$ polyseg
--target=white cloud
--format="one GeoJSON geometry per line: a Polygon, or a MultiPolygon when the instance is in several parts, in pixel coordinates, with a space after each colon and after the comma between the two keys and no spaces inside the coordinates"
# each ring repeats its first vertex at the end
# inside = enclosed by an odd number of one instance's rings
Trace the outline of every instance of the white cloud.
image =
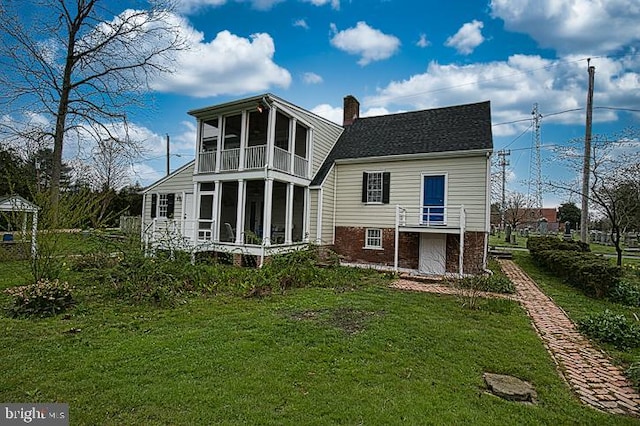
{"type": "Polygon", "coordinates": [[[321,104],[311,109],[311,113],[312,112],[333,122],[341,125],[343,120],[343,107],[334,107],[328,104],[321,104]]]}
{"type": "MultiPolygon", "coordinates": [[[[208,7],[218,7],[227,3],[227,0],[182,0],[177,2],[178,10],[183,13],[188,14],[193,13],[201,9],[208,7]]],[[[235,0],[237,1],[250,3],[253,8],[259,10],[269,10],[275,5],[286,0],[235,0]]]]}
{"type": "Polygon", "coordinates": [[[298,19],[292,23],[294,27],[299,27],[305,29],[309,29],[309,27],[305,19],[298,19]]]}
{"type": "Polygon", "coordinates": [[[417,43],[415,44],[419,47],[424,48],[429,46],[430,45],[431,45],[430,41],[428,41],[425,34],[420,34],[420,37],[417,43]]]}
{"type": "Polygon", "coordinates": [[[475,48],[484,42],[484,38],[481,32],[484,25],[482,21],[474,20],[471,22],[465,23],[458,31],[456,34],[448,38],[445,43],[446,46],[455,48],[460,54],[467,55],[471,54],[475,48]]]}
{"type": "Polygon", "coordinates": [[[273,60],[275,45],[270,35],[265,33],[254,34],[249,38],[240,37],[225,30],[218,33],[212,41],[206,42],[202,33],[185,24],[181,27],[190,41],[192,48],[187,51],[178,52],[176,59],[175,73],[160,76],[151,86],[155,91],[175,93],[197,97],[206,97],[224,94],[234,95],[267,90],[273,86],[288,87],[291,82],[291,75],[287,70],[277,65],[273,60]]]}
{"type": "MultiPolygon", "coordinates": [[[[492,104],[492,115],[494,123],[502,123],[530,117],[533,104],[537,102],[543,115],[569,110],[584,108],[586,101],[587,74],[585,61],[572,57],[556,60],[544,59],[539,56],[513,55],[508,60],[464,65],[430,63],[425,73],[413,75],[403,81],[394,81],[379,89],[376,95],[365,98],[363,103],[370,106],[388,107],[392,105],[401,105],[411,109],[423,109],[490,100],[492,104]]],[[[595,106],[616,106],[622,108],[637,108],[637,100],[634,95],[640,87],[640,58],[632,56],[622,60],[614,60],[603,58],[597,59],[597,95],[595,99],[595,106]]],[[[543,118],[543,122],[570,124],[584,124],[584,111],[564,113],[543,118]]],[[[527,121],[508,125],[494,126],[494,136],[512,135],[523,131],[530,123],[527,121]]],[[[607,122],[616,120],[620,112],[603,109],[595,109],[594,122],[607,122]]]]}
{"type": "Polygon", "coordinates": [[[315,73],[311,72],[305,72],[302,77],[304,83],[309,84],[319,84],[323,82],[323,78],[319,75],[315,73]]]}
{"type": "Polygon", "coordinates": [[[640,41],[640,32],[637,27],[640,20],[640,2],[632,0],[522,0],[517,2],[510,0],[492,0],[490,4],[492,17],[504,20],[506,30],[528,34],[543,47],[552,48],[563,54],[569,53],[595,55],[614,51],[631,43],[640,41]]]}
{"type": "Polygon", "coordinates": [[[327,4],[331,4],[331,7],[336,10],[340,10],[340,0],[302,0],[304,1],[312,4],[316,6],[323,6],[327,4]]]}
{"type": "Polygon", "coordinates": [[[335,47],[348,53],[361,56],[358,64],[364,66],[373,61],[377,61],[387,59],[397,52],[400,46],[400,40],[395,36],[382,33],[382,32],[367,25],[366,22],[361,21],[354,27],[341,31],[337,31],[335,24],[331,24],[332,31],[335,33],[330,43],[335,47]]]}

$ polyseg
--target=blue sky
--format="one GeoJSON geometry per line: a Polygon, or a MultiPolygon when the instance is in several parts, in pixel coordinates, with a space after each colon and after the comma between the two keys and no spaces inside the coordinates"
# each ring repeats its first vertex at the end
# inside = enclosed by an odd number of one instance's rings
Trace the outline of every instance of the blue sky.
{"type": "MultiPolygon", "coordinates": [[[[325,0],[180,0],[176,18],[193,48],[177,56],[176,72],[152,83],[148,109],[131,111],[131,119],[149,151],[135,169],[133,179],[147,185],[164,174],[164,134],[171,136],[172,170],[194,158],[195,122],[186,111],[268,91],[335,121],[341,122],[343,97],[349,93],[359,99],[363,116],[491,100],[495,150],[511,149],[508,189],[527,193],[533,132],[529,127],[533,104],[537,102],[541,116],[541,140],[543,145],[565,145],[573,138],[583,138],[587,87],[587,57],[596,68],[594,103],[594,133],[611,133],[631,126],[640,127],[640,3],[636,0],[493,0],[489,1],[325,0]]],[[[568,179],[573,176],[562,169],[553,150],[542,149],[542,179],[568,179]]],[[[567,199],[556,194],[545,194],[544,206],[553,206],[567,199]]],[[[127,8],[127,1],[113,2],[114,11],[127,8]]]]}

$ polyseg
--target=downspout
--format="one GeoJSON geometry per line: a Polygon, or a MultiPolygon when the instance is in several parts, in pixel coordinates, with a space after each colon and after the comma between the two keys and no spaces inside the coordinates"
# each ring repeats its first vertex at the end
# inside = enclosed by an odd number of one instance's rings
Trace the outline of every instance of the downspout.
{"type": "Polygon", "coordinates": [[[464,206],[465,205],[461,205],[460,210],[460,221],[459,254],[459,273],[460,277],[463,277],[464,271],[463,264],[464,266],[464,242],[466,222],[466,216],[464,206]]]}
{"type": "Polygon", "coordinates": [[[396,211],[395,220],[395,234],[394,257],[394,272],[398,273],[399,253],[399,233],[400,211],[400,206],[396,204],[395,213],[396,211]]]}

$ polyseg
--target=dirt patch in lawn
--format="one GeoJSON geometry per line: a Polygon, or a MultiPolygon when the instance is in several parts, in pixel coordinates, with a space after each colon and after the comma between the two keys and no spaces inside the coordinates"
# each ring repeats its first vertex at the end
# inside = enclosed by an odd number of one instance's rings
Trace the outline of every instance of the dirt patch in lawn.
{"type": "Polygon", "coordinates": [[[285,316],[290,319],[298,321],[313,321],[321,325],[337,328],[350,335],[353,335],[364,331],[373,318],[384,315],[384,311],[368,311],[356,309],[349,307],[338,307],[330,309],[308,310],[290,312],[285,316]]]}

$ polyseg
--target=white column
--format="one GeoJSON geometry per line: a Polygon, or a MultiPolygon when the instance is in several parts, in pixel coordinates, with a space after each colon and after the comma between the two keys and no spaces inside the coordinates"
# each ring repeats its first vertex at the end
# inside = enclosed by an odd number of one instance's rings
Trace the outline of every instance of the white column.
{"type": "Polygon", "coordinates": [[[245,150],[247,145],[247,133],[246,129],[248,122],[248,116],[247,111],[242,111],[241,121],[240,144],[239,160],[239,164],[238,171],[244,171],[245,150]]]}
{"type": "Polygon", "coordinates": [[[294,185],[294,184],[290,182],[287,186],[286,194],[285,227],[285,244],[292,244],[293,211],[294,185]]]}
{"type": "Polygon", "coordinates": [[[246,183],[244,179],[238,180],[237,203],[236,232],[236,239],[235,243],[239,245],[243,244],[243,240],[245,202],[245,193],[246,183]]]}
{"type": "Polygon", "coordinates": [[[214,207],[213,217],[215,222],[214,223],[213,233],[212,237],[214,242],[217,243],[220,241],[220,227],[222,224],[220,220],[221,216],[221,209],[222,187],[222,181],[214,181],[215,186],[214,201],[214,207]]]}
{"type": "Polygon", "coordinates": [[[201,130],[202,126],[202,120],[198,119],[197,121],[196,140],[196,151],[194,169],[194,174],[198,174],[199,172],[199,166],[200,154],[202,151],[202,143],[201,138],[202,134],[201,130]]]}
{"type": "Polygon", "coordinates": [[[310,237],[310,220],[311,216],[310,203],[310,191],[309,187],[304,187],[304,202],[303,225],[303,231],[302,237],[304,243],[309,243],[310,237]]]}
{"type": "Polygon", "coordinates": [[[268,168],[273,168],[274,149],[275,143],[275,135],[276,123],[277,107],[274,105],[272,105],[269,111],[268,132],[266,154],[266,163],[268,168]]]}
{"type": "Polygon", "coordinates": [[[34,209],[33,213],[32,226],[32,231],[31,252],[32,258],[36,259],[35,258],[37,254],[37,233],[38,215],[38,211],[34,209]]]}
{"type": "Polygon", "coordinates": [[[273,179],[268,177],[265,181],[264,199],[263,226],[263,237],[264,245],[267,246],[271,245],[271,238],[272,208],[273,186],[273,179]]]}
{"type": "Polygon", "coordinates": [[[288,149],[289,153],[290,163],[290,168],[289,173],[293,175],[295,168],[295,156],[294,158],[295,150],[295,145],[296,127],[297,121],[294,117],[290,121],[290,137],[288,149]]]}
{"type": "Polygon", "coordinates": [[[220,170],[220,167],[222,154],[223,144],[224,139],[222,131],[223,121],[223,116],[218,116],[218,138],[216,144],[216,152],[215,171],[217,174],[220,170]]]}

